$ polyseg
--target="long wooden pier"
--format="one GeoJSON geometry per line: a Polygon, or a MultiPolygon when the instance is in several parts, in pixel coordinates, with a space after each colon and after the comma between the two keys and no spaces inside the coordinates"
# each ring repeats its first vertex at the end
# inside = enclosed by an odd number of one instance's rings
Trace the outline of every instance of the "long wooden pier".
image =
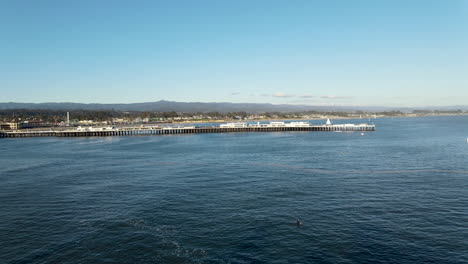
{"type": "Polygon", "coordinates": [[[87,130],[56,130],[26,131],[21,130],[13,131],[0,131],[0,138],[13,138],[36,137],[97,137],[120,136],[153,135],[193,134],[210,133],[223,133],[246,132],[281,132],[298,131],[321,132],[346,132],[357,131],[361,132],[368,131],[375,131],[375,125],[361,124],[359,125],[315,125],[300,127],[259,127],[253,126],[236,128],[216,127],[139,127],[87,130]]]}

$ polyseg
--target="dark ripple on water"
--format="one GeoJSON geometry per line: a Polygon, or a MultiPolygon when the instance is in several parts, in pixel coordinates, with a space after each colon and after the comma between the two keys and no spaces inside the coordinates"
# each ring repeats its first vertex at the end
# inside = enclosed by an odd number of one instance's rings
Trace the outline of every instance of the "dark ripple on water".
{"type": "Polygon", "coordinates": [[[352,263],[467,263],[468,211],[468,147],[462,132],[467,130],[467,117],[414,119],[376,120],[379,130],[363,137],[356,133],[256,133],[139,137],[1,140],[0,177],[3,183],[0,187],[0,258],[2,263],[352,263]],[[304,224],[299,228],[294,224],[298,217],[304,224]],[[451,129],[439,129],[439,124],[451,129]]]}

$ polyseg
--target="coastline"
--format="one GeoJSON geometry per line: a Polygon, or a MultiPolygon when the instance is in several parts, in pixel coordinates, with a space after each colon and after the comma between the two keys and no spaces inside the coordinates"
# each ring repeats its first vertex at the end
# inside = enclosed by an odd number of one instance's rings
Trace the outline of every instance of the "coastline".
{"type": "Polygon", "coordinates": [[[114,127],[130,127],[153,126],[170,126],[174,125],[205,124],[239,123],[252,122],[267,122],[284,121],[288,122],[295,121],[312,121],[323,120],[325,124],[327,119],[336,120],[362,120],[362,122],[355,122],[358,124],[371,122],[371,120],[386,118],[409,118],[432,117],[442,116],[446,117],[451,116],[467,116],[468,113],[451,113],[449,114],[412,114],[401,116],[392,116],[376,115],[378,116],[369,115],[361,118],[357,117],[331,116],[316,118],[276,118],[260,119],[238,120],[224,120],[182,121],[164,122],[150,123],[152,122],[144,123],[125,123],[103,124],[72,124],[72,126],[56,126],[32,128],[23,128],[15,130],[0,130],[5,132],[18,131],[25,131],[23,132],[32,131],[38,131],[46,129],[52,129],[57,131],[61,131],[80,126],[83,127],[89,127],[102,128],[111,126],[114,127]]]}
{"type": "Polygon", "coordinates": [[[153,123],[147,123],[150,124],[159,124],[163,125],[180,124],[207,124],[214,123],[219,124],[217,123],[248,122],[258,122],[281,121],[296,121],[319,120],[325,120],[329,119],[334,120],[338,119],[343,120],[366,120],[380,118],[414,118],[423,117],[446,116],[468,116],[468,113],[461,113],[457,114],[435,114],[431,115],[423,114],[414,114],[402,116],[368,116],[360,118],[358,117],[350,117],[332,116],[320,118],[276,118],[260,119],[238,120],[224,120],[202,121],[179,121],[175,122],[153,123]]]}

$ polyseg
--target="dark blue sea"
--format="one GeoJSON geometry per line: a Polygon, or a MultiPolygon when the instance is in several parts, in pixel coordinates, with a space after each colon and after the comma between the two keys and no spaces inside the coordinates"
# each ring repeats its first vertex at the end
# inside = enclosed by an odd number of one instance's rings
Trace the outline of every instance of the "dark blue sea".
{"type": "Polygon", "coordinates": [[[185,135],[72,138],[42,138],[0,139],[0,263],[323,263],[468,263],[468,116],[374,119],[378,131],[366,133],[302,132],[201,134],[185,135]],[[302,220],[302,226],[296,226],[296,219],[302,220]]]}

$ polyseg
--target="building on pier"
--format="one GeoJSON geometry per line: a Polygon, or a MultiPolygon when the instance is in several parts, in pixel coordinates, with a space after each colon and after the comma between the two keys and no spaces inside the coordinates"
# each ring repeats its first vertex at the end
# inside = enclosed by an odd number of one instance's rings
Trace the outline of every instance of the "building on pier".
{"type": "Polygon", "coordinates": [[[114,127],[86,127],[78,126],[76,130],[77,131],[85,132],[86,131],[92,132],[101,131],[112,131],[117,129],[114,127]]]}
{"type": "Polygon", "coordinates": [[[122,127],[118,128],[112,127],[79,127],[76,129],[62,130],[58,129],[54,130],[40,130],[32,131],[18,130],[0,132],[0,137],[4,138],[8,137],[12,138],[29,137],[45,137],[49,136],[66,137],[84,137],[107,136],[154,135],[181,134],[216,133],[247,132],[280,132],[303,131],[316,132],[327,131],[332,132],[375,131],[375,125],[363,124],[334,124],[316,125],[305,122],[273,122],[266,124],[260,124],[258,121],[256,124],[238,123],[232,123],[222,124],[218,126],[172,126],[150,127],[145,126],[135,127],[122,127]]]}
{"type": "Polygon", "coordinates": [[[1,123],[0,126],[0,130],[17,130],[21,128],[21,123],[15,122],[10,122],[6,123],[1,123]]]}
{"type": "Polygon", "coordinates": [[[238,123],[232,123],[222,124],[218,127],[223,128],[243,128],[248,127],[248,124],[244,122],[240,122],[238,123]]]}

